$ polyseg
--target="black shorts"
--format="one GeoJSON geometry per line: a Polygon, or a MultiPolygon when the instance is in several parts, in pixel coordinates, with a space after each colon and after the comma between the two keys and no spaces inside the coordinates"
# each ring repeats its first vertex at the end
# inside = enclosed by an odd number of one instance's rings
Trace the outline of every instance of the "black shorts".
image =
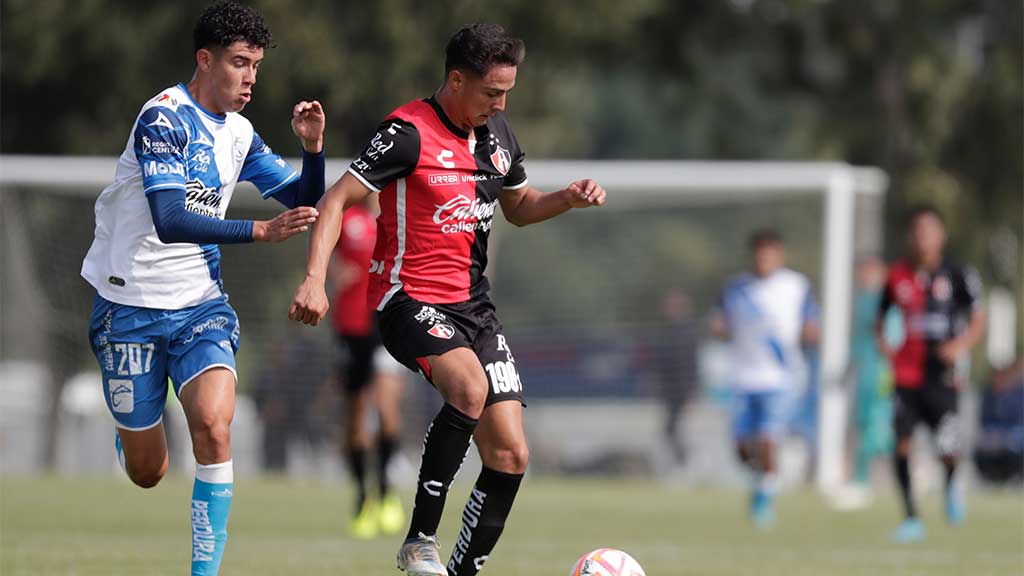
{"type": "Polygon", "coordinates": [[[952,386],[935,383],[924,385],[918,388],[896,387],[893,402],[894,429],[897,438],[907,438],[911,437],[917,424],[923,422],[931,429],[942,452],[954,452],[959,439],[957,428],[957,416],[959,400],[959,390],[952,386]]]}
{"type": "Polygon", "coordinates": [[[373,376],[375,352],[381,344],[379,335],[375,330],[366,336],[338,335],[342,356],[339,369],[339,375],[343,391],[353,393],[361,391],[369,385],[373,376]]]}
{"type": "Polygon", "coordinates": [[[379,325],[383,344],[393,357],[411,370],[421,373],[427,380],[432,382],[426,356],[441,355],[454,349],[463,347],[472,349],[483,367],[489,383],[486,405],[507,400],[515,400],[524,404],[522,383],[514,359],[493,304],[486,295],[464,302],[452,304],[427,304],[413,299],[403,292],[398,292],[378,315],[379,325]]]}

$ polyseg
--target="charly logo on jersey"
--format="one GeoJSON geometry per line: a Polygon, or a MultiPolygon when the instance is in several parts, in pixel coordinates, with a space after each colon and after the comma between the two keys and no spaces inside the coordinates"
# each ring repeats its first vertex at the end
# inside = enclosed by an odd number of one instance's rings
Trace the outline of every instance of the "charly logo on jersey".
{"type": "Polygon", "coordinates": [[[450,159],[454,158],[454,152],[450,150],[446,149],[442,149],[439,153],[436,158],[443,167],[447,169],[451,169],[455,168],[456,164],[450,159]]]}
{"type": "Polygon", "coordinates": [[[478,198],[471,199],[461,194],[440,205],[435,205],[437,209],[434,215],[433,219],[436,224],[441,225],[442,232],[447,234],[451,233],[470,232],[477,230],[485,231],[490,230],[494,212],[498,201],[482,202],[478,198]]]}
{"type": "Polygon", "coordinates": [[[220,218],[219,210],[222,198],[219,187],[214,187],[206,186],[200,179],[191,179],[186,184],[186,208],[191,212],[211,217],[220,218]]]}

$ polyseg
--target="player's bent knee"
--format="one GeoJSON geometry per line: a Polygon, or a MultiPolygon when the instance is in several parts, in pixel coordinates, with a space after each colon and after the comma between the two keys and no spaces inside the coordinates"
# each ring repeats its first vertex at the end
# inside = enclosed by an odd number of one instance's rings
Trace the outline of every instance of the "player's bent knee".
{"type": "Polygon", "coordinates": [[[518,445],[493,448],[490,452],[487,459],[489,467],[501,472],[512,474],[524,474],[528,466],[529,456],[529,450],[526,444],[523,443],[518,445]]]}
{"type": "Polygon", "coordinates": [[[230,421],[225,419],[215,419],[208,421],[203,419],[193,427],[191,432],[194,448],[199,457],[199,452],[215,454],[227,454],[230,450],[230,421]]]}
{"type": "Polygon", "coordinates": [[[167,470],[167,465],[165,461],[157,465],[149,464],[145,464],[133,466],[129,463],[127,466],[128,475],[133,483],[142,488],[152,488],[159,484],[167,470]]]}
{"type": "Polygon", "coordinates": [[[481,386],[472,381],[467,379],[449,387],[445,400],[450,404],[468,417],[478,419],[480,418],[485,406],[487,397],[487,389],[486,384],[481,386]]]}

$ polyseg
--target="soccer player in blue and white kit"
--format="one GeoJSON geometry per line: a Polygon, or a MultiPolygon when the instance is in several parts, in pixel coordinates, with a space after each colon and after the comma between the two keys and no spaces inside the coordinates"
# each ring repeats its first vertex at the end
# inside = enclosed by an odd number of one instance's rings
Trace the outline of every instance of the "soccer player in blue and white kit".
{"type": "Polygon", "coordinates": [[[96,290],[89,337],[102,371],[105,399],[116,422],[118,456],[132,481],[142,487],[155,487],[167,470],[168,456],[162,418],[169,377],[187,418],[197,464],[191,506],[193,575],[217,575],[225,546],[233,487],[230,430],[235,401],[235,356],[239,343],[239,323],[221,284],[219,243],[279,242],[308,229],[318,216],[314,206],[324,192],[323,133],[325,118],[319,102],[301,102],[293,109],[292,128],[304,147],[301,176],[265,145],[248,120],[238,114],[249,101],[263,55],[273,39],[257,10],[228,1],[208,7],[194,29],[196,68],[192,81],[165,89],[143,106],[117,166],[114,183],[103,191],[95,204],[95,238],[82,266],[82,275],[96,290]],[[266,199],[272,197],[290,209],[269,221],[227,220],[223,219],[237,181],[252,181],[266,199]]]}
{"type": "Polygon", "coordinates": [[[786,430],[795,396],[801,392],[806,381],[807,371],[801,347],[803,343],[814,342],[819,338],[818,309],[805,276],[784,266],[784,252],[781,237],[773,230],[762,230],[752,235],[750,245],[753,255],[753,271],[734,278],[724,288],[718,308],[712,318],[712,330],[719,337],[732,339],[731,379],[735,392],[735,407],[733,430],[739,457],[756,474],[751,502],[751,516],[757,526],[766,527],[774,521],[773,501],[777,483],[777,444],[786,430]]]}

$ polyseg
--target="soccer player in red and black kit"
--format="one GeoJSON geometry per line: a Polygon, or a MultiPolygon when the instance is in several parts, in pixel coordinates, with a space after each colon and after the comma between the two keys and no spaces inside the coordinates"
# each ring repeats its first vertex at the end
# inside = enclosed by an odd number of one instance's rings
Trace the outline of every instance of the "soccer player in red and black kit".
{"type": "Polygon", "coordinates": [[[522,226],[546,220],[571,209],[603,205],[606,192],[592,180],[579,180],[556,192],[544,193],[528,185],[523,154],[503,112],[524,55],[524,45],[497,25],[478,24],[459,29],[446,46],[445,82],[433,97],[410,102],[388,115],[366,149],[337,183],[328,190],[318,208],[321,216],[313,229],[306,278],[298,288],[288,316],[308,324],[318,324],[328,309],[323,280],[329,256],[339,234],[343,210],[372,192],[380,192],[381,211],[376,248],[371,267],[370,302],[377,308],[383,342],[394,357],[411,369],[422,373],[439,391],[446,402],[427,430],[410,530],[397,556],[398,566],[412,575],[477,575],[500,536],[527,466],[528,454],[522,422],[522,385],[514,358],[488,295],[489,284],[483,273],[486,266],[488,234],[498,205],[507,221],[522,226]],[[471,437],[476,443],[484,465],[463,513],[463,524],[447,567],[440,562],[437,530],[448,490],[470,446],[471,437]]]}
{"type": "Polygon", "coordinates": [[[388,475],[390,461],[398,445],[401,430],[400,397],[405,369],[383,348],[375,320],[376,312],[367,302],[371,261],[377,237],[376,223],[370,195],[364,201],[347,209],[344,214],[343,233],[336,247],[330,271],[334,293],[332,323],[342,349],[343,357],[340,378],[345,410],[343,420],[344,446],[349,469],[357,488],[355,512],[349,526],[349,535],[361,539],[374,538],[378,533],[395,534],[404,529],[405,515],[400,499],[392,493],[388,475]],[[371,400],[377,410],[379,421],[378,448],[376,461],[379,501],[369,498],[366,486],[366,459],[372,441],[368,422],[371,400]]]}
{"type": "Polygon", "coordinates": [[[985,323],[979,278],[972,269],[953,264],[944,258],[946,231],[942,217],[935,208],[925,206],[912,211],[909,221],[909,259],[892,264],[890,268],[880,304],[876,333],[880,348],[892,361],[896,387],[894,399],[894,426],[896,438],[895,463],[896,473],[904,504],[905,519],[893,536],[895,540],[906,542],[924,538],[924,528],[917,516],[912,494],[908,459],[914,428],[921,421],[931,428],[946,471],[946,517],[951,524],[960,524],[966,515],[962,497],[954,483],[960,448],[957,414],[959,392],[964,376],[958,367],[981,336],[985,323]],[[883,336],[883,319],[892,306],[899,307],[904,320],[905,338],[903,344],[894,349],[883,336]]]}

